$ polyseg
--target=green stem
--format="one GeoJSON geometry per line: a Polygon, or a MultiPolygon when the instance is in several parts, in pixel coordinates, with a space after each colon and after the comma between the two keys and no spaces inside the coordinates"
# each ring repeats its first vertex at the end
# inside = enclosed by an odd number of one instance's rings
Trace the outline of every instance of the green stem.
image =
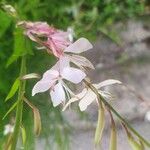
{"type": "Polygon", "coordinates": [[[90,83],[88,81],[84,80],[84,82],[97,96],[98,97],[99,97],[102,102],[117,116],[134,134],[135,135],[149,147],[150,147],[150,143],[137,132],[124,118],[110,105],[98,92],[96,88],[90,83]]]}
{"type": "MultiPolygon", "coordinates": [[[[16,150],[17,143],[19,135],[21,122],[22,122],[22,118],[23,102],[23,97],[25,90],[25,82],[26,82],[25,80],[21,80],[20,83],[20,85],[18,93],[18,98],[17,102],[18,100],[16,111],[16,116],[15,125],[12,142],[11,150],[16,150]]],[[[26,74],[26,60],[25,56],[23,56],[21,62],[20,77],[21,77],[26,74]]]]}

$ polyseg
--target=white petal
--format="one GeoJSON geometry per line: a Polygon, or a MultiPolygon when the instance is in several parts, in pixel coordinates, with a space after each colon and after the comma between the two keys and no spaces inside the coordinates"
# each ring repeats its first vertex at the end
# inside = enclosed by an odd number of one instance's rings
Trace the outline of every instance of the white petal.
{"type": "Polygon", "coordinates": [[[81,53],[90,49],[93,48],[92,44],[85,38],[81,38],[79,39],[65,49],[64,52],[81,53]]]}
{"type": "Polygon", "coordinates": [[[86,74],[82,71],[79,69],[71,67],[68,67],[64,68],[64,69],[61,75],[63,78],[77,84],[78,83],[82,81],[86,76],[86,74]]]}
{"type": "Polygon", "coordinates": [[[114,84],[119,84],[123,83],[118,80],[110,79],[106,80],[103,80],[105,81],[98,83],[100,84],[95,84],[94,86],[98,89],[100,89],[102,87],[114,84]]]}
{"type": "Polygon", "coordinates": [[[59,82],[53,87],[55,88],[50,91],[51,99],[53,103],[54,108],[55,107],[64,101],[65,101],[65,93],[61,83],[59,82]]]}
{"type": "Polygon", "coordinates": [[[65,106],[64,105],[63,111],[65,111],[68,106],[72,103],[81,99],[86,95],[87,91],[87,89],[83,89],[81,93],[78,94],[74,97],[69,100],[65,106]]]}
{"type": "Polygon", "coordinates": [[[46,91],[53,85],[54,85],[56,80],[52,80],[48,81],[48,80],[43,81],[45,80],[40,80],[40,81],[36,83],[32,90],[32,96],[33,96],[37,93],[45,92],[46,91]]]}
{"type": "Polygon", "coordinates": [[[53,85],[54,85],[55,81],[56,83],[57,78],[59,75],[58,71],[53,70],[49,69],[51,70],[46,71],[43,75],[42,79],[36,83],[32,90],[32,96],[33,96],[37,93],[45,92],[46,91],[53,85]]]}
{"type": "Polygon", "coordinates": [[[79,103],[80,110],[82,111],[86,110],[87,107],[95,100],[97,96],[96,95],[93,91],[89,89],[87,93],[81,100],[79,103]]]}
{"type": "Polygon", "coordinates": [[[63,56],[61,57],[60,57],[58,62],[52,67],[52,70],[56,70],[60,72],[61,73],[62,72],[64,68],[69,67],[69,61],[70,61],[68,57],[67,56],[63,56]]]}
{"type": "Polygon", "coordinates": [[[42,80],[45,81],[46,80],[50,80],[48,81],[55,79],[59,76],[59,72],[55,70],[51,69],[47,71],[43,74],[42,80]]]}
{"type": "Polygon", "coordinates": [[[103,97],[105,98],[103,99],[109,100],[113,100],[114,98],[114,96],[110,93],[106,91],[104,91],[98,90],[98,93],[103,97]]]}
{"type": "Polygon", "coordinates": [[[72,56],[68,56],[70,57],[70,61],[75,64],[79,67],[84,66],[82,67],[87,67],[93,69],[94,69],[94,67],[92,63],[86,58],[82,56],[76,55],[70,55],[72,56]]]}

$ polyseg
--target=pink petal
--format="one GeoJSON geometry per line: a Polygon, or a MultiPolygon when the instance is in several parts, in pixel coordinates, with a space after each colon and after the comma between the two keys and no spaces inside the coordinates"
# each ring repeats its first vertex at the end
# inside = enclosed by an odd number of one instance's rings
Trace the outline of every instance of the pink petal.
{"type": "Polygon", "coordinates": [[[55,107],[64,101],[65,101],[65,93],[61,83],[59,82],[54,86],[54,90],[53,88],[50,92],[51,99],[53,103],[54,108],[55,107]]]}
{"type": "Polygon", "coordinates": [[[81,38],[79,39],[75,42],[69,46],[64,50],[65,52],[80,53],[81,53],[90,49],[93,48],[92,44],[85,38],[81,38]]]}
{"type": "Polygon", "coordinates": [[[61,76],[65,79],[77,84],[78,83],[82,81],[86,76],[86,74],[82,71],[79,69],[71,67],[66,67],[65,69],[64,67],[63,73],[62,71],[61,76]]]}

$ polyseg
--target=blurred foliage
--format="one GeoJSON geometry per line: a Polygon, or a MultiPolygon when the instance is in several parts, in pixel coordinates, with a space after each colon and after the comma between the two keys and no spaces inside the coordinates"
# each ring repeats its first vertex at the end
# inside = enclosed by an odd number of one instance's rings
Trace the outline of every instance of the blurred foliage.
{"type": "MultiPolygon", "coordinates": [[[[21,20],[40,21],[46,21],[50,24],[58,28],[66,30],[68,27],[72,27],[76,33],[76,37],[81,36],[85,36],[91,39],[95,39],[98,34],[101,33],[106,34],[112,38],[115,38],[112,26],[116,22],[123,21],[129,18],[137,17],[145,14],[149,10],[149,6],[148,1],[144,0],[77,0],[9,0],[3,0],[0,4],[9,4],[15,7],[21,19],[21,20]]],[[[18,76],[19,72],[20,62],[16,57],[12,56],[18,48],[17,46],[18,44],[21,51],[25,50],[20,48],[22,43],[26,42],[28,52],[31,56],[28,56],[28,73],[34,72],[42,74],[46,70],[50,68],[55,62],[54,58],[41,51],[35,50],[35,45],[27,39],[23,39],[16,34],[15,22],[9,15],[5,13],[3,9],[0,9],[0,121],[10,107],[16,100],[15,97],[13,99],[6,103],[4,101],[13,83],[18,76]]],[[[55,142],[60,145],[59,149],[68,149],[64,146],[69,144],[67,142],[68,138],[68,126],[61,113],[59,108],[54,109],[51,104],[48,96],[48,93],[36,96],[31,98],[31,90],[35,82],[36,81],[29,81],[27,84],[27,93],[29,100],[33,102],[39,109],[41,114],[42,122],[42,132],[41,137],[45,137],[46,145],[48,145],[47,141],[50,141],[51,143],[55,142]],[[52,140],[48,140],[50,135],[52,140]]],[[[26,107],[25,106],[23,120],[25,125],[27,133],[27,141],[24,149],[30,150],[34,149],[34,134],[32,133],[33,125],[33,117],[30,108],[26,107]]],[[[7,118],[0,122],[0,149],[5,138],[3,134],[4,125],[12,121],[15,114],[11,113],[7,118]]]]}

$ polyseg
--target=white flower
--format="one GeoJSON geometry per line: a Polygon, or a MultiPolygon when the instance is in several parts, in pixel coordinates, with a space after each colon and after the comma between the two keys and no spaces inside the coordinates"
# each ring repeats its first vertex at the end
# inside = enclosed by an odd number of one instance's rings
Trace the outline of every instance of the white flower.
{"type": "Polygon", "coordinates": [[[75,84],[77,84],[83,80],[85,78],[86,74],[82,71],[80,69],[74,68],[69,66],[69,61],[68,61],[61,59],[60,59],[53,68],[49,70],[44,73],[42,79],[36,83],[34,87],[33,86],[32,95],[33,96],[37,93],[45,92],[46,91],[50,89],[50,94],[52,102],[54,107],[58,105],[62,102],[64,102],[66,98],[65,93],[65,91],[70,94],[73,95],[73,94],[66,84],[64,83],[64,79],[69,81],[75,84]]]}
{"type": "Polygon", "coordinates": [[[77,55],[88,50],[92,49],[93,47],[91,43],[85,38],[81,38],[79,39],[72,44],[68,46],[68,47],[64,49],[64,53],[63,56],[65,56],[64,59],[67,57],[70,61],[79,67],[88,67],[94,69],[94,67],[92,63],[86,58],[82,56],[77,55]]]}
{"type": "Polygon", "coordinates": [[[74,36],[75,35],[74,31],[72,27],[68,27],[67,30],[68,34],[69,32],[68,37],[71,42],[73,42],[74,36]]]}
{"type": "Polygon", "coordinates": [[[3,134],[6,135],[10,133],[13,133],[14,129],[14,126],[10,124],[8,124],[4,126],[4,130],[3,134]]]}
{"type": "MultiPolygon", "coordinates": [[[[82,92],[78,94],[74,97],[70,99],[63,109],[64,110],[72,103],[76,101],[79,101],[80,99],[79,106],[80,110],[82,111],[86,110],[87,107],[94,101],[96,101],[98,104],[97,95],[89,88],[84,88],[82,92]]],[[[100,90],[102,87],[114,84],[121,84],[121,82],[117,80],[111,79],[107,79],[109,80],[106,80],[98,84],[93,84],[93,86],[99,91],[97,92],[106,99],[110,99],[111,98],[111,94],[105,91],[100,90]]]]}
{"type": "Polygon", "coordinates": [[[147,111],[145,115],[145,120],[149,122],[150,122],[150,111],[147,111]]]}

